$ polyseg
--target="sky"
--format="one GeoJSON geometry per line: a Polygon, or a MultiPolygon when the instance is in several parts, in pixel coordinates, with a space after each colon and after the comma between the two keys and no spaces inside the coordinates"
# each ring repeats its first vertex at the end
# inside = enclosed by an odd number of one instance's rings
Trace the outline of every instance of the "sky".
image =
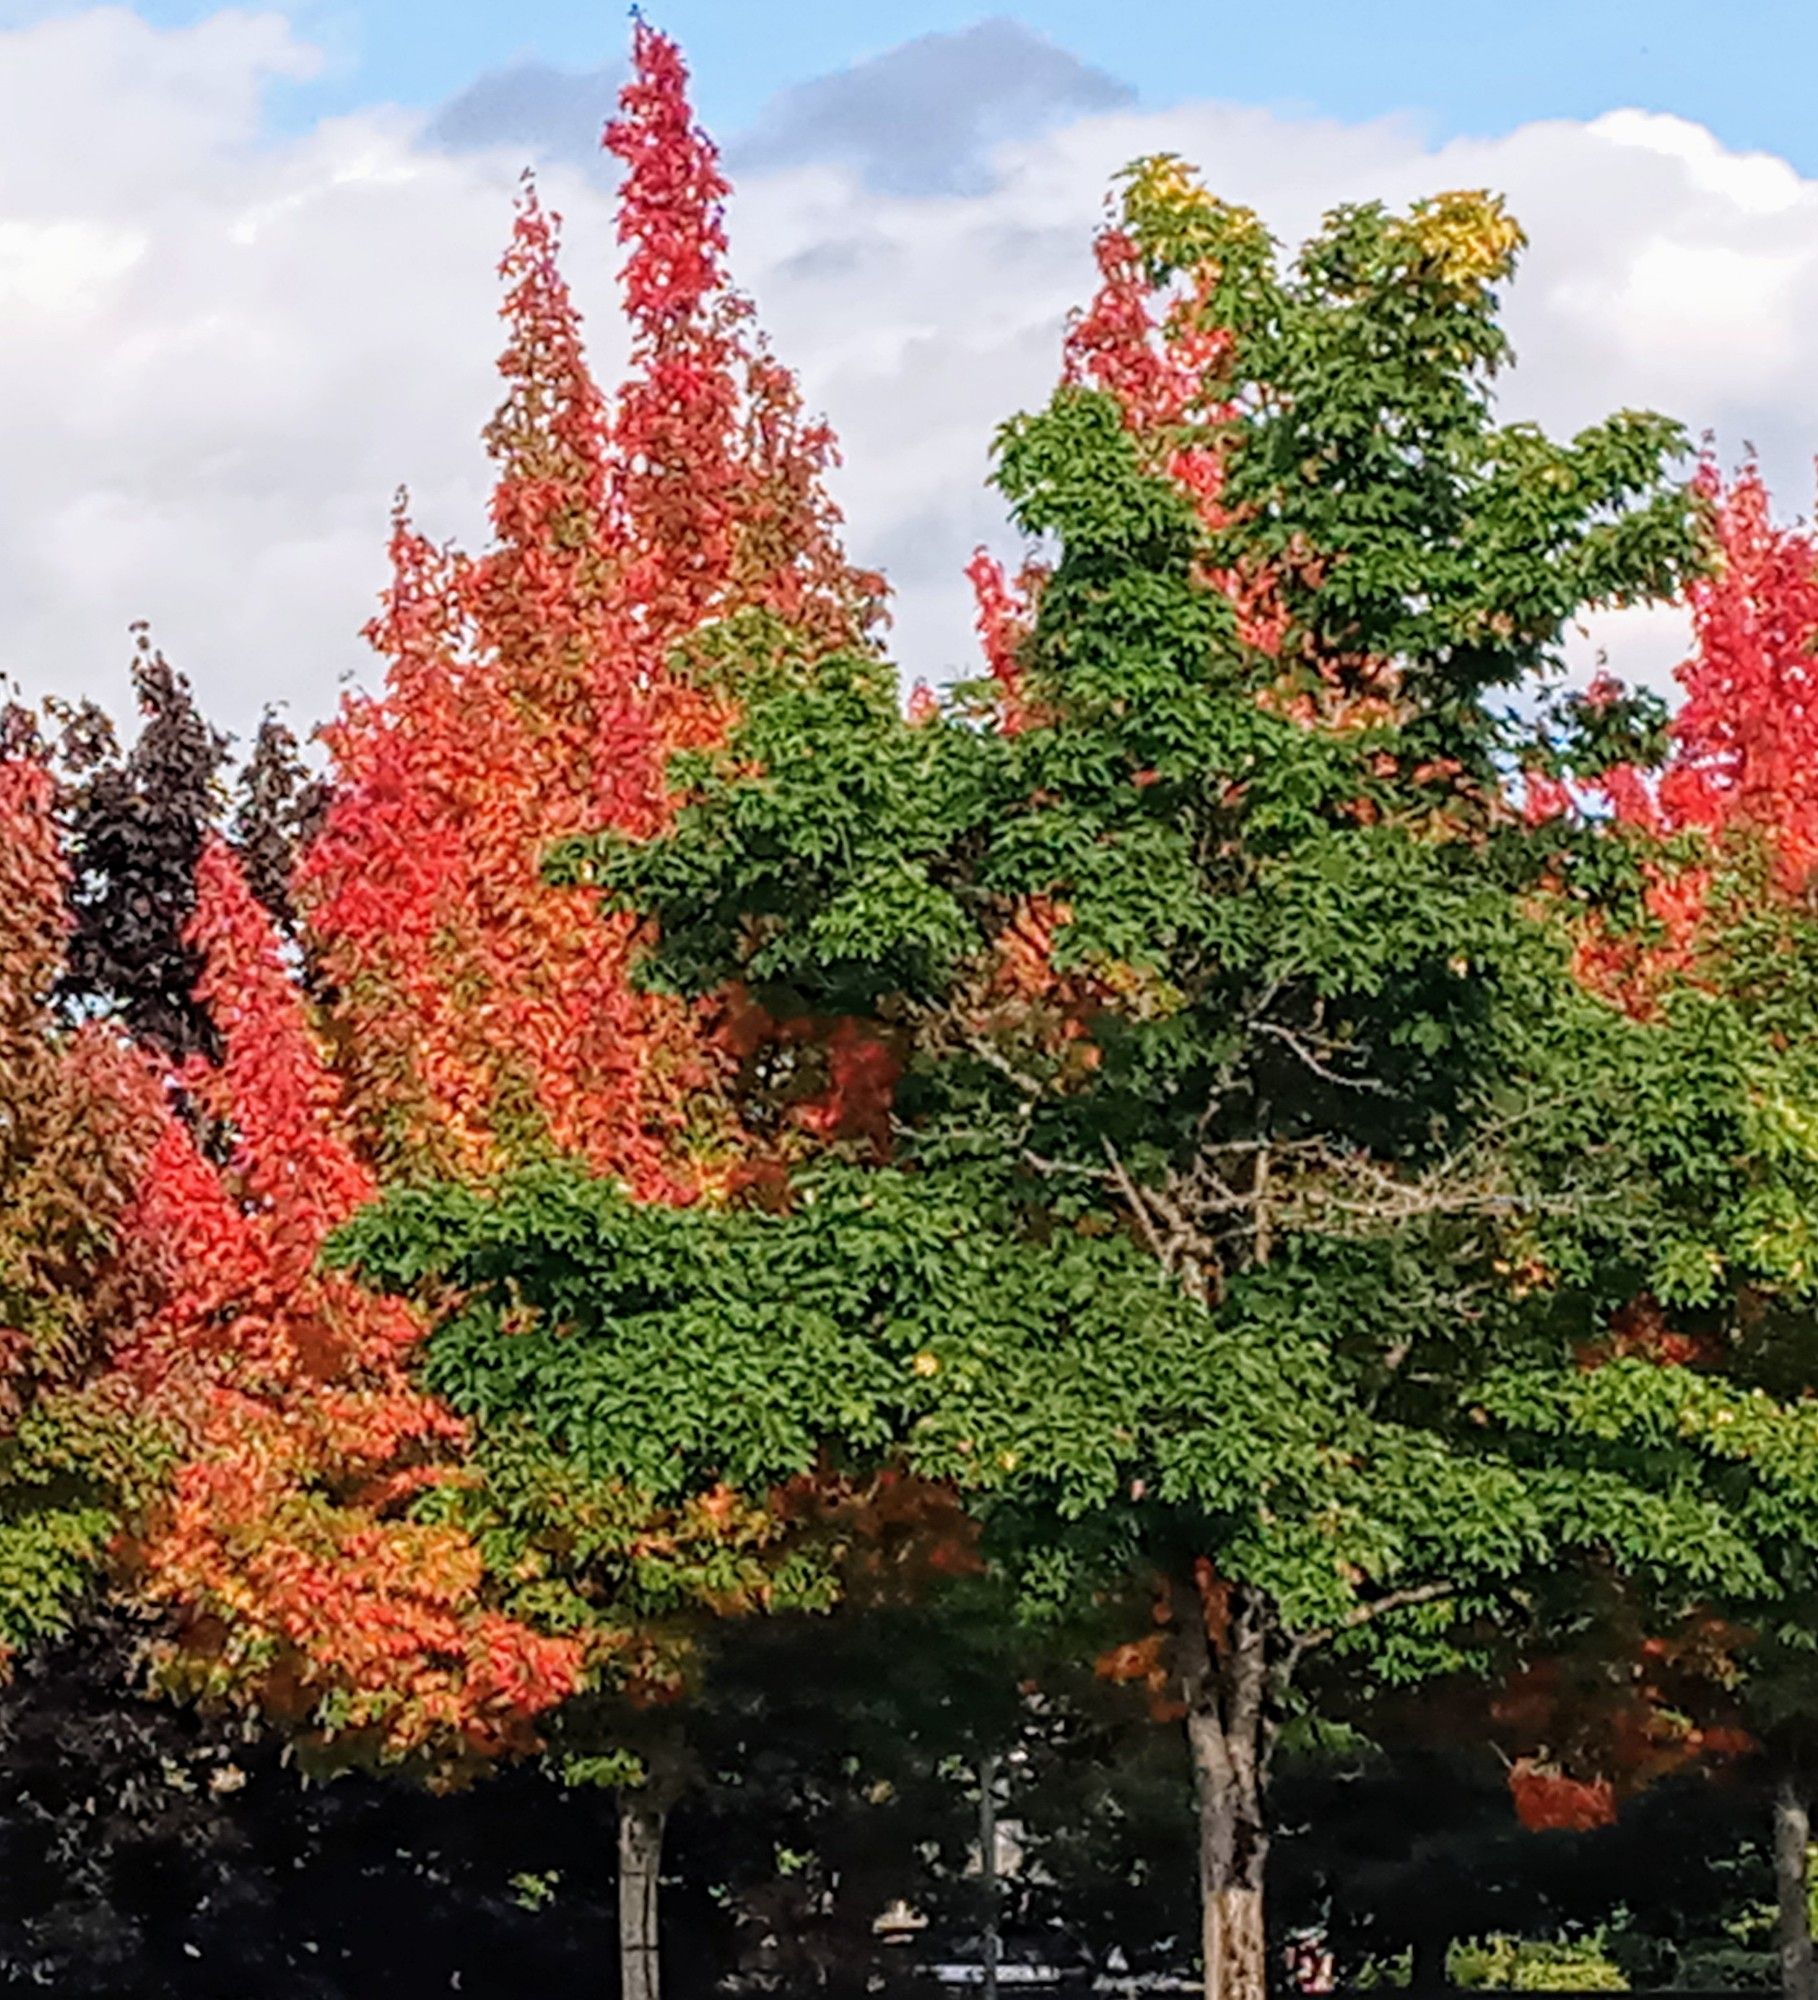
{"type": "MultiPolygon", "coordinates": [[[[1732,146],[1773,150],[1818,171],[1818,137],[1802,91],[1790,83],[1818,64],[1818,13],[1804,0],[1465,0],[1308,0],[1272,9],[1207,0],[1038,0],[1014,10],[1014,19],[1117,77],[1152,105],[1213,97],[1352,120],[1408,109],[1437,136],[1494,133],[1539,117],[1589,118],[1619,103],[1669,108],[1706,125],[1732,146]]],[[[289,15],[329,57],[322,74],[291,94],[290,117],[353,108],[377,98],[424,107],[458,91],[476,75],[528,59],[584,72],[614,59],[625,10],[593,0],[442,0],[431,16],[421,0],[304,0],[289,15]]],[[[772,95],[813,76],[845,69],[922,34],[958,32],[989,16],[957,0],[657,0],[649,16],[697,52],[703,115],[729,127],[752,119],[772,95]]],[[[149,0],[137,10],[158,25],[189,25],[216,10],[195,0],[149,0]]],[[[0,23],[74,10],[0,2],[0,23]]]]}
{"type": "MultiPolygon", "coordinates": [[[[1051,387],[1064,315],[1090,288],[1089,240],[1109,175],[1134,154],[1178,149],[1291,243],[1333,202],[1485,185],[1507,192],[1533,243],[1507,305],[1520,362],[1501,392],[1505,412],[1569,430],[1622,405],[1666,408],[1732,462],[1755,446],[1788,514],[1807,511],[1818,426],[1818,142],[1799,81],[1818,68],[1818,9],[1786,0],[1442,6],[1423,0],[1303,0],[1293,8],[1036,0],[997,13],[955,0],[669,0],[651,14],[687,47],[701,113],[728,151],[734,272],[847,447],[838,487],[855,555],[891,574],[904,673],[939,681],[973,667],[963,565],[980,540],[1015,553],[985,479],[993,427],[1051,387]]],[[[371,665],[357,635],[382,581],[386,514],[400,484],[428,533],[478,540],[487,481],[478,435],[493,398],[497,259],[526,162],[567,220],[567,263],[603,378],[617,372],[611,178],[595,144],[623,69],[624,13],[574,0],[296,0],[288,7],[223,9],[184,0],[92,7],[0,0],[0,672],[27,692],[123,699],[130,620],[143,617],[215,715],[243,734],[272,701],[306,729],[371,665]]],[[[1684,640],[1670,612],[1598,621],[1576,651],[1663,684],[1684,640]]]]}

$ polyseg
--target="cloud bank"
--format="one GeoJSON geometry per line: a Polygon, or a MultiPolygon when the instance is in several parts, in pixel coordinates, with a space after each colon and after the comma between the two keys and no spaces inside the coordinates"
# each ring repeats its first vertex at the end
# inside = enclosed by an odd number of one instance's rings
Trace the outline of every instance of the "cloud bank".
{"type": "MultiPolygon", "coordinates": [[[[310,72],[316,56],[279,15],[228,12],[170,31],[114,7],[0,33],[0,658],[26,691],[122,695],[129,620],[144,616],[214,712],[243,732],[271,700],[311,723],[369,663],[357,634],[382,582],[386,511],[401,482],[428,532],[477,540],[488,478],[477,435],[493,401],[496,279],[517,171],[533,156],[567,225],[568,263],[604,380],[619,369],[610,184],[591,153],[616,72],[581,78],[527,67],[485,78],[433,116],[379,106],[280,138],[261,119],[266,88],[310,72]]],[[[1664,407],[1735,455],[1754,444],[1789,511],[1806,507],[1818,415],[1818,186],[1775,157],[1730,153],[1698,125],[1633,109],[1434,147],[1405,119],[1348,126],[1216,102],[1145,110],[1115,83],[1009,22],[989,22],[792,90],[728,150],[740,176],[732,217],[735,267],[778,343],[847,444],[839,489],[856,554],[889,570],[897,590],[896,652],[907,674],[939,680],[973,667],[962,567],[976,541],[1008,541],[985,477],[994,425],[1049,390],[1064,316],[1090,286],[1089,237],[1109,174],[1133,154],[1174,148],[1293,241],[1333,202],[1486,185],[1506,190],[1534,242],[1508,306],[1520,362],[1502,391],[1505,411],[1569,430],[1619,405],[1664,407]]],[[[1680,643],[1671,617],[1642,615],[1602,630],[1618,669],[1664,674],[1680,643]]]]}

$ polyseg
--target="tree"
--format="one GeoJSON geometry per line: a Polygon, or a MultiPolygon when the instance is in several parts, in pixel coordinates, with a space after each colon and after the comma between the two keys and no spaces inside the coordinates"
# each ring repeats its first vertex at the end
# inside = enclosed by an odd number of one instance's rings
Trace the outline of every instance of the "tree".
{"type": "Polygon", "coordinates": [[[377,1190],[340,1133],[336,1097],[270,925],[224,844],[203,850],[191,941],[205,968],[196,993],[220,1042],[220,1062],[191,1062],[180,1077],[205,1134],[227,1134],[230,1150],[218,1158],[185,1117],[167,1112],[150,1153],[130,1225],[156,1275],[150,1307],[116,1337],[118,1378],[174,1442],[175,1466],[134,1533],[140,1591],[177,1620],[164,1671],[177,1686],[250,1703],[387,1757],[489,1755],[522,1739],[529,1718],[574,1686],[578,1664],[569,1645],[533,1634],[483,1603],[481,1557],[459,1530],[411,1521],[410,1498],[450,1475],[461,1427],[406,1379],[418,1328],[409,1315],[313,1268],[325,1236],[377,1190]]]}
{"type": "MultiPolygon", "coordinates": [[[[1763,1398],[1788,1402],[1808,1415],[1818,1379],[1813,1313],[1814,1087],[1809,1030],[1816,948],[1811,893],[1818,856],[1818,792],[1814,783],[1814,642],[1818,640],[1818,556],[1808,532],[1776,526],[1758,470],[1749,464],[1727,488],[1708,463],[1698,477],[1714,561],[1691,591],[1695,648],[1678,673],[1684,697],[1653,757],[1616,765],[1599,784],[1614,823],[1600,847],[1626,864],[1626,893],[1597,898],[1580,925],[1579,974],[1676,1048],[1671,1087],[1631,1125],[1632,1158],[1653,1189],[1653,1261],[1629,1247],[1612,1261],[1637,1289],[1629,1326],[1709,1392],[1715,1377],[1729,1400],[1711,1398],[1712,1421],[1748,1423],[1763,1398]]],[[[1812,1755],[1809,1679],[1816,1582],[1804,1538],[1763,1523],[1774,1557],[1769,1579],[1726,1594],[1725,1614],[1754,1635],[1741,1656],[1751,1694],[1745,1711],[1773,1769],[1784,1989],[1808,1996],[1813,1979],[1807,1856],[1812,1755]]],[[[1536,809],[1563,830],[1579,807],[1570,792],[1543,777],[1536,809]]],[[[1602,728],[1615,707],[1612,688],[1596,687],[1582,721],[1602,728]]]]}
{"type": "Polygon", "coordinates": [[[29,717],[11,707],[0,712],[0,1667],[16,1649],[61,1632],[98,1571],[126,1492],[151,1473],[140,1424],[105,1389],[111,1314],[132,1291],[123,1253],[136,1179],[156,1132],[159,1105],[151,1073],[108,1025],[68,1025],[56,1005],[69,949],[68,873],[57,823],[55,782],[29,717]]]}
{"type": "Polygon", "coordinates": [[[143,724],[129,750],[121,751],[111,723],[92,703],[60,711],[59,808],[71,870],[69,897],[73,921],[62,996],[77,1008],[105,1011],[148,1051],[171,1061],[213,1049],[210,1026],[194,995],[201,962],[183,936],[195,906],[196,873],[205,842],[227,803],[222,773],[230,745],[199,713],[188,686],[139,627],[132,676],[143,724]]]}
{"type": "MultiPolygon", "coordinates": [[[[802,414],[796,384],[751,329],[751,307],[728,283],[719,158],[694,122],[676,47],[640,22],[631,79],[605,143],[626,165],[620,208],[631,372],[611,404],[594,382],[558,259],[557,224],[527,185],[505,261],[505,400],[486,437],[496,468],[492,547],[475,559],[430,545],[398,510],[391,591],[370,635],[388,663],[383,693],[351,703],[331,730],[328,797],[295,879],[299,946],[321,989],[354,1152],[384,1179],[438,1172],[470,1180],[553,1155],[575,1155],[643,1201],[693,1203],[762,1168],[763,1143],[739,1132],[724,1085],[766,1037],[760,1024],[634,988],[635,916],[598,924],[588,890],[551,886],[540,867],[549,845],[607,823],[631,839],[657,832],[673,813],[665,760],[724,740],[747,676],[775,676],[836,646],[869,647],[882,585],[846,563],[822,482],[834,441],[802,414]]],[[[476,1435],[479,1489],[432,1503],[497,1555],[511,1589],[535,1572],[526,1601],[585,1649],[596,1684],[555,1725],[566,1767],[621,1790],[627,1992],[649,1991],[655,1976],[654,1890],[665,1814],[683,1758],[674,1740],[672,1699],[687,1684],[687,1616],[823,1600],[829,1585],[767,1495],[640,1496],[505,1422],[476,1435]]]]}
{"type": "Polygon", "coordinates": [[[184,935],[195,906],[195,864],[226,794],[216,777],[225,746],[200,720],[184,685],[142,637],[134,673],[147,723],[126,753],[93,707],[54,712],[52,740],[20,709],[0,721],[0,865],[6,907],[0,928],[0,1327],[0,1674],[8,1783],[0,1817],[10,1895],[0,1958],[8,1975],[73,1987],[86,1975],[120,1991],[175,1945],[137,1885],[146,1870],[183,1868],[194,1851],[198,1898],[231,1896],[215,1790],[232,1728],[147,1704],[142,1683],[160,1623],[122,1587],[121,1537],[162,1501],[182,1443],[119,1367],[122,1341],[163,1302],[140,1222],[145,1175],[172,1113],[166,1090],[173,1062],[219,1044],[193,990],[199,963],[184,935]]]}
{"type": "MultiPolygon", "coordinates": [[[[173,1684],[276,1712],[327,1747],[443,1762],[527,1742],[529,1719],[575,1683],[573,1635],[540,1640],[488,1608],[478,1549],[454,1514],[412,1519],[413,1497],[461,1474],[462,1427],[406,1381],[413,1322],[312,1265],[323,1236],[391,1172],[577,1149],[648,1196],[689,1200],[718,1173],[711,1086],[729,1059],[694,1012],[632,993],[623,975],[630,928],[605,936],[537,874],[542,845],[599,817],[635,831],[661,821],[660,752],[718,731],[731,700],[712,659],[713,629],[738,617],[803,633],[859,631],[876,617],[876,584],[845,566],[818,480],[832,440],[801,417],[792,381],[746,331],[750,309],[726,286],[716,156],[693,127],[674,47],[640,28],[637,76],[614,140],[631,168],[624,209],[635,371],[615,415],[592,384],[555,258],[555,225],[527,191],[506,263],[509,397],[488,437],[500,467],[494,548],[476,562],[432,549],[398,519],[395,588],[373,635],[395,662],[386,693],[342,718],[326,799],[313,797],[286,736],[268,721],[248,767],[235,823],[240,859],[218,838],[225,747],[145,640],[135,677],[148,724],[126,754],[92,708],[63,717],[72,941],[60,998],[133,1032],[163,1067],[164,1096],[120,1045],[119,1062],[142,1086],[143,1180],[120,1210],[134,1284],[105,1325],[107,1391],[159,1433],[170,1489],[134,1497],[136,1582],[177,1625],[164,1665],[173,1684]]],[[[734,1566],[778,1531],[707,1508],[681,1537],[722,1541],[734,1566]]],[[[675,1530],[616,1497],[609,1542],[624,1561],[675,1530]]],[[[532,1489],[515,1460],[501,1487],[518,1506],[532,1489]]],[[[117,1044],[98,1028],[73,1045],[82,1056],[117,1044]]],[[[25,977],[20,1007],[45,1000],[25,977]]]]}
{"type": "MultiPolygon", "coordinates": [[[[96,1589],[92,1577],[58,1634],[37,1633],[14,1656],[0,1695],[0,1744],[5,1752],[0,1785],[0,1986],[46,1988],[78,1996],[136,1996],[179,1987],[191,1964],[181,1946],[200,1908],[232,1919],[245,1916],[249,1889],[231,1820],[248,1750],[231,1725],[145,1698],[142,1683],[147,1621],[96,1589]]],[[[286,1773],[282,1794],[294,1803],[295,1783],[286,1773]]]]}
{"type": "Polygon", "coordinates": [[[1497,1933],[1532,1940],[1621,1923],[1651,1932],[1717,1927],[1728,1896],[1710,1866],[1733,1851],[1751,1789],[1743,1777],[1750,1739],[1735,1726],[1733,1689],[1717,1684],[1736,1640],[1702,1623],[1675,1643],[1648,1636],[1638,1592],[1595,1575],[1567,1577],[1571,1592],[1535,1592],[1532,1630],[1496,1634],[1496,1672],[1425,1683],[1346,1704],[1341,1687],[1316,1686],[1325,1726],[1288,1745],[1277,1793],[1280,1831],[1270,1893],[1300,1924],[1319,1929],[1346,1969],[1340,1982],[1405,1954],[1416,1989],[1444,1989],[1451,1946],[1497,1933]],[[1726,1725],[1711,1712],[1720,1699],[1730,1707],[1726,1725]]]}
{"type": "MultiPolygon", "coordinates": [[[[1089,1625],[1146,1598],[1160,1614],[1113,1651],[1180,1721],[1195,1788],[1207,1992],[1263,1993],[1272,1760],[1287,1720],[1492,1659],[1491,1641],[1569,1621],[1606,1574],[1675,1636],[1759,1613],[1758,1708],[1808,1625],[1818,1469],[1808,1411],[1815,1078],[1807,1073],[1811,556],[1741,490],[1687,504],[1671,424],[1625,413],[1565,444],[1492,419],[1497,297],[1521,234],[1487,196],[1337,211],[1294,263],[1168,158],[1133,167],[1054,401],[999,437],[998,480],[1037,552],[1017,572],[974,562],[989,679],[905,712],[873,638],[879,587],[845,562],[820,481],[832,451],[726,281],[719,161],[692,121],[678,52],[642,24],[619,122],[633,373],[612,405],[591,380],[549,217],[527,189],[510,246],[492,548],[468,558],[395,521],[382,694],[343,711],[319,811],[275,729],[261,739],[233,847],[217,837],[220,748],[160,662],[140,669],[151,726],[124,758],[86,714],[69,718],[68,863],[44,760],[11,723],[0,767],[0,1195],[1,1534],[24,1554],[0,1617],[28,1639],[54,1628],[130,1501],[133,1580],[169,1621],[168,1681],[287,1721],[325,1751],[457,1772],[545,1738],[569,1775],[618,1789],[625,1990],[656,1992],[656,1885],[668,1802],[692,1758],[680,1707],[735,1616],[830,1604],[885,1494],[915,1493],[943,1528],[958,1494],[1027,1608],[1089,1625]],[[1657,782],[1632,746],[1659,718],[1599,684],[1534,745],[1495,706],[1555,665],[1560,629],[1588,603],[1668,594],[1695,563],[1707,503],[1721,562],[1697,593],[1704,667],[1657,782]],[[1569,810],[1588,773],[1613,811],[1569,810]]],[[[1587,1835],[1616,1797],[1601,1747],[1556,1737],[1516,1775],[1523,1819],[1587,1835]]],[[[1786,1732],[1788,1973],[1803,1979],[1798,1770],[1786,1732]]]]}
{"type": "Polygon", "coordinates": [[[859,643],[879,615],[879,581],[846,565],[820,479],[834,449],[826,428],[803,421],[794,382],[749,331],[750,305],[728,285],[718,156],[688,110],[685,69],[673,44],[641,22],[634,35],[634,76],[605,141],[627,167],[619,211],[631,373],[611,407],[590,376],[575,309],[557,266],[557,224],[527,188],[506,259],[506,399],[486,436],[497,468],[491,550],[476,560],[432,548],[399,517],[393,537],[394,585],[370,635],[389,663],[385,695],[352,704],[327,736],[334,764],[327,812],[298,879],[309,949],[329,982],[364,1146],[381,1165],[479,1174],[546,1151],[575,1152],[649,1199],[692,1200],[727,1168],[710,1101],[727,1059],[699,1011],[631,991],[624,972],[635,921],[597,924],[586,892],[551,888],[539,867],[549,844],[603,824],[642,837],[668,816],[662,769],[669,752],[718,740],[738,700],[725,664],[734,631],[766,649],[859,643]]]}
{"type": "MultiPolygon", "coordinates": [[[[1670,1045],[1569,977],[1553,845],[1506,802],[1494,698],[1554,663],[1561,626],[1587,602],[1670,593],[1697,553],[1670,423],[1625,413],[1565,444],[1493,422],[1486,384],[1505,351],[1494,303],[1521,236],[1484,196],[1339,211],[1285,272],[1260,228],[1161,159],[1134,168],[1055,402],[1001,435],[998,474],[1021,526],[1056,552],[1020,640],[1000,630],[1011,595],[991,584],[995,677],[942,712],[901,715],[888,673],[864,653],[833,653],[746,701],[725,746],[671,762],[685,801],[662,836],[571,843],[554,872],[655,926],[644,977],[675,993],[735,995],[837,1047],[872,1114],[748,1202],[657,1213],[564,1168],[510,1178],[493,1196],[401,1195],[355,1232],[353,1254],[391,1284],[454,1280],[466,1300],[431,1338],[431,1370],[468,1409],[512,1413],[652,1490],[764,1489],[836,1453],[891,1456],[967,1490],[1030,1598],[1065,1602],[1133,1570],[1157,1575],[1169,1609],[1163,1641],[1197,1780],[1207,1992],[1263,1991],[1269,1762],[1305,1662],[1319,1654],[1369,1684],[1468,1663],[1470,1621],[1495,1618],[1574,1552],[1690,1594],[1766,1578],[1761,1534],[1813,1488],[1800,1413],[1766,1400],[1745,1443],[1719,1419],[1730,1385],[1708,1384],[1682,1426],[1679,1376],[1639,1354],[1579,1365],[1634,1273],[1592,1269],[1585,1214],[1618,1193],[1604,1131],[1683,1081],[1670,1045]],[[504,1299],[531,1316],[504,1338],[504,1299]]],[[[800,1066],[775,1061],[744,1076],[747,1128],[786,1126],[808,1094],[800,1066]]]]}

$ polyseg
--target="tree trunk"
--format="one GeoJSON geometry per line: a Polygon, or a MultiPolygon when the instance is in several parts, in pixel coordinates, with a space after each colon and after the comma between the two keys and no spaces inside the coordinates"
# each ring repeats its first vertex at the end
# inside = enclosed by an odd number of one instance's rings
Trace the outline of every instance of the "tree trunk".
{"type": "Polygon", "coordinates": [[[1450,1937],[1442,1929],[1428,1929],[1413,1938],[1411,1952],[1410,1989],[1414,1994],[1437,1995],[1448,1991],[1450,1937]]]}
{"type": "Polygon", "coordinates": [[[1263,1795],[1267,1740],[1268,1654],[1263,1610],[1245,1593],[1233,1593],[1226,1632],[1215,1656],[1208,1628],[1208,1602],[1198,1587],[1177,1585],[1175,1596],[1182,1686],[1198,1816],[1202,1959],[1205,2000],[1267,2000],[1268,1955],[1264,1895],[1268,1837],[1263,1795]]]}
{"type": "Polygon", "coordinates": [[[1814,1984],[1814,1952],[1810,1919],[1808,1858],[1811,1835],[1808,1795],[1803,1784],[1788,1776],[1778,1787],[1775,1804],[1775,1870],[1778,1910],[1778,1947],[1783,2000],[1818,2000],[1814,1984]]]}
{"type": "Polygon", "coordinates": [[[1001,1952],[1000,1919],[1000,1889],[997,1864],[996,1786],[1000,1760],[995,1754],[982,1758],[979,1774],[980,1799],[979,1830],[981,1861],[981,1883],[985,1913],[984,1922],[981,2000],[1000,2000],[999,1976],[1001,1952]]]}
{"type": "Polygon", "coordinates": [[[660,2000],[659,1884],[666,1811],[653,1797],[639,1790],[620,1793],[618,1903],[621,2000],[660,2000]]]}

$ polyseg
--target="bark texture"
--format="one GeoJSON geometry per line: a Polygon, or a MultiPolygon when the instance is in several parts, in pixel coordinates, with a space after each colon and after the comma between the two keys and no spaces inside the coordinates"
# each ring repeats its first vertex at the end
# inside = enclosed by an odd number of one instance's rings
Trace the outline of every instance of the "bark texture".
{"type": "Polygon", "coordinates": [[[1808,1859],[1811,1839],[1809,1795],[1803,1783],[1790,1777],[1783,1779],[1776,1793],[1774,1854],[1778,1913],[1778,1949],[1783,2000],[1818,2000],[1814,1985],[1814,1954],[1810,1919],[1808,1859]]]}
{"type": "Polygon", "coordinates": [[[643,1792],[625,1792],[620,1799],[618,1897],[621,2000],[660,2000],[661,1986],[659,1919],[659,1886],[666,1811],[643,1792]]]}
{"type": "Polygon", "coordinates": [[[1175,1597],[1182,1689],[1198,1816],[1205,2000],[1267,2000],[1267,1938],[1264,1894],[1268,1844],[1264,1797],[1269,1736],[1270,1656],[1267,1608],[1241,1588],[1210,1597],[1203,1583],[1177,1586],[1175,1597]]]}

